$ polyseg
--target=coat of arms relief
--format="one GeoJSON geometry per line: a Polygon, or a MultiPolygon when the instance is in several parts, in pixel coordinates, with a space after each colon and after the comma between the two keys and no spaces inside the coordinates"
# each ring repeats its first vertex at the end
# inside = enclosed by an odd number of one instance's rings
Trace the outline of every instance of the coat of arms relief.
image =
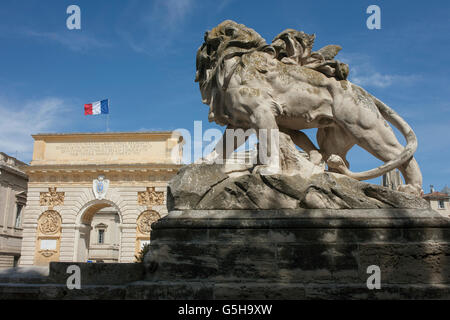
{"type": "Polygon", "coordinates": [[[104,175],[100,175],[97,179],[93,180],[93,192],[97,200],[101,200],[104,199],[108,190],[109,184],[109,180],[104,178],[106,177],[104,175]]]}

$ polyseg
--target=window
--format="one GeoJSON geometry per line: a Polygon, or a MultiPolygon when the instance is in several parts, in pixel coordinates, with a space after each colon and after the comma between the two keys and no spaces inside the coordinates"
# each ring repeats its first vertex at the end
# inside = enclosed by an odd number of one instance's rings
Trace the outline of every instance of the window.
{"type": "Polygon", "coordinates": [[[441,209],[445,209],[445,205],[444,200],[438,200],[438,208],[441,209]]]}
{"type": "Polygon", "coordinates": [[[15,228],[20,228],[21,226],[22,214],[23,204],[21,204],[17,203],[16,208],[16,215],[15,224],[15,228]]]}
{"type": "Polygon", "coordinates": [[[99,229],[98,232],[98,244],[103,244],[104,242],[104,238],[105,230],[101,229],[99,229]]]}

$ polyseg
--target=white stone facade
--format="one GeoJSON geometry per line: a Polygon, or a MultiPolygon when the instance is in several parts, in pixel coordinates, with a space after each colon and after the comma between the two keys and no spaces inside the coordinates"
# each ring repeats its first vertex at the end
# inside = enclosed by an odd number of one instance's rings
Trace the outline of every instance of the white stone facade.
{"type": "Polygon", "coordinates": [[[26,203],[26,195],[28,179],[25,173],[18,168],[26,165],[26,164],[4,153],[0,153],[0,268],[16,266],[20,258],[20,254],[22,237],[22,224],[23,214],[26,203]]]}
{"type": "MultiPolygon", "coordinates": [[[[157,191],[166,192],[166,181],[162,181],[133,186],[111,185],[104,200],[95,199],[91,186],[73,186],[61,184],[54,184],[59,192],[65,192],[64,204],[53,208],[62,218],[59,261],[78,261],[82,263],[78,249],[79,243],[75,240],[80,238],[80,230],[83,226],[82,220],[88,209],[98,206],[114,207],[120,218],[120,223],[119,227],[121,231],[119,262],[133,262],[135,257],[137,219],[142,212],[146,211],[147,207],[137,203],[138,192],[145,192],[148,186],[155,186],[157,191]]],[[[48,192],[48,184],[40,184],[30,183],[28,203],[23,224],[24,232],[24,238],[22,246],[22,254],[21,265],[35,265],[35,257],[37,234],[37,222],[40,215],[49,209],[39,205],[40,192],[48,192]]],[[[165,204],[151,207],[162,216],[168,214],[165,204]]]]}
{"type": "MultiPolygon", "coordinates": [[[[93,251],[91,235],[97,224],[93,218],[99,212],[107,210],[117,212],[118,217],[119,243],[117,254],[117,262],[134,262],[141,245],[141,241],[150,239],[150,225],[158,218],[167,214],[166,203],[166,191],[167,183],[180,167],[180,162],[173,163],[167,156],[171,150],[163,150],[160,160],[145,163],[143,159],[136,163],[137,154],[129,154],[130,162],[121,152],[122,158],[118,161],[113,151],[109,154],[111,161],[97,162],[94,157],[81,161],[67,162],[66,160],[59,162],[54,150],[65,150],[47,146],[55,140],[60,145],[68,140],[73,146],[74,134],[70,135],[57,135],[35,136],[35,153],[31,165],[27,171],[30,178],[28,190],[28,201],[23,224],[23,236],[21,265],[47,265],[52,261],[73,262],[85,262],[93,255],[86,251],[88,246],[93,251]],[[93,189],[93,183],[101,174],[110,182],[103,199],[97,199],[93,189]],[[45,150],[36,150],[38,148],[53,150],[49,156],[45,150]],[[156,219],[149,219],[150,215],[156,219]]],[[[106,139],[109,143],[115,142],[118,146],[111,150],[120,150],[120,143],[139,140],[145,150],[144,140],[149,142],[148,148],[151,149],[154,143],[164,142],[168,149],[178,148],[179,139],[175,144],[171,132],[164,133],[86,134],[76,136],[77,140],[89,137],[90,149],[96,140],[103,144],[106,139]]]]}
{"type": "Polygon", "coordinates": [[[450,218],[450,195],[446,192],[448,192],[448,188],[445,188],[440,192],[434,190],[433,186],[431,186],[431,188],[430,193],[423,195],[423,198],[429,202],[431,208],[447,218],[450,218]]]}

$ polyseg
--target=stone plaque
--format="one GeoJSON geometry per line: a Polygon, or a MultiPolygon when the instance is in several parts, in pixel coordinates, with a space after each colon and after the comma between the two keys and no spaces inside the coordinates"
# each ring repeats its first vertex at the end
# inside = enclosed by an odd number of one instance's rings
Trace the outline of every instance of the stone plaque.
{"type": "Polygon", "coordinates": [[[40,249],[43,250],[56,250],[57,240],[51,239],[42,239],[41,242],[40,249]]]}

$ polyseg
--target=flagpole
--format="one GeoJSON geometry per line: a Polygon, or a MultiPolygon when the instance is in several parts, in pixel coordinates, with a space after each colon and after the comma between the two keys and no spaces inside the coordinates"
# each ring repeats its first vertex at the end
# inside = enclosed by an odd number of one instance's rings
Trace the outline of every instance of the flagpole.
{"type": "Polygon", "coordinates": [[[107,132],[111,131],[109,129],[109,115],[110,111],[109,113],[110,105],[110,99],[108,99],[108,111],[106,121],[106,126],[107,132]]]}

